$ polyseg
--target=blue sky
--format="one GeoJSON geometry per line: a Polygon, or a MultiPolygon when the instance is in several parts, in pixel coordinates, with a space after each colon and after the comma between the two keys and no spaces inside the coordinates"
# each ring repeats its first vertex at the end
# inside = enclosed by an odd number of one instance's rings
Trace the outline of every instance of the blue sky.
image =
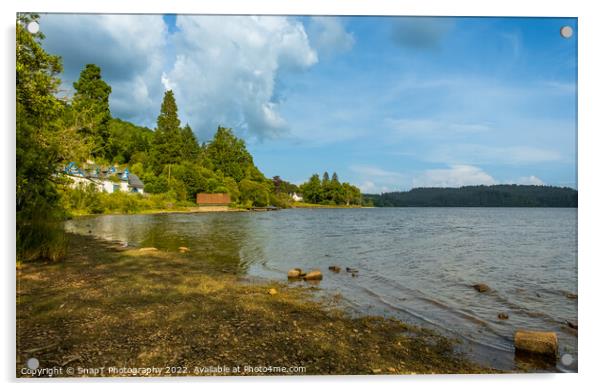
{"type": "Polygon", "coordinates": [[[83,65],[93,62],[102,67],[104,78],[112,85],[111,108],[113,115],[143,125],[154,127],[164,89],[174,89],[182,121],[190,123],[200,140],[209,140],[218,123],[232,128],[245,139],[258,167],[268,176],[278,175],[299,184],[313,173],[336,171],[341,179],[356,184],[366,192],[404,190],[419,186],[457,186],[475,184],[514,183],[576,186],[576,114],[577,30],[576,19],[538,18],[295,17],[258,17],[127,15],[42,15],[41,27],[46,36],[45,49],[64,57],[64,94],[68,94],[83,65]],[[574,36],[565,40],[558,31],[565,25],[573,26],[574,36]]]}

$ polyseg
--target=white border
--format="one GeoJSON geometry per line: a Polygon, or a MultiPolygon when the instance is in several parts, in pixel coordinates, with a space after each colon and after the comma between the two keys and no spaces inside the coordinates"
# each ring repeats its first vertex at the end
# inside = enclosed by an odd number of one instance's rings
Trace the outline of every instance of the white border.
{"type": "MultiPolygon", "coordinates": [[[[599,250],[602,195],[600,189],[600,136],[601,86],[599,73],[602,66],[599,47],[602,36],[602,15],[596,10],[594,1],[544,1],[538,2],[521,0],[491,1],[457,0],[408,0],[404,1],[384,0],[244,0],[220,1],[152,0],[126,2],[122,0],[86,1],[52,0],[21,0],[17,3],[2,2],[2,80],[3,90],[0,106],[2,110],[2,125],[0,144],[3,149],[0,181],[3,185],[2,200],[4,221],[1,238],[4,252],[3,263],[4,286],[1,291],[8,310],[1,323],[3,348],[0,354],[2,377],[9,387],[79,389],[82,384],[73,380],[52,383],[33,381],[14,383],[14,318],[15,314],[14,251],[14,120],[14,41],[15,15],[17,11],[110,13],[184,13],[235,14],[410,15],[483,16],[553,16],[578,17],[579,61],[579,238],[579,321],[580,325],[579,374],[553,375],[456,376],[380,377],[296,377],[292,379],[274,378],[178,379],[177,386],[196,389],[210,387],[274,389],[305,389],[318,386],[364,389],[370,387],[454,389],[479,388],[484,387],[488,390],[503,390],[523,384],[532,387],[540,385],[546,389],[577,389],[589,382],[596,383],[601,348],[600,337],[594,333],[600,324],[599,284],[601,259],[599,250]]],[[[111,388],[130,388],[135,380],[91,380],[84,385],[93,389],[105,389],[109,382],[111,388]]],[[[170,379],[146,380],[143,386],[148,389],[163,389],[171,383],[170,379]]]]}

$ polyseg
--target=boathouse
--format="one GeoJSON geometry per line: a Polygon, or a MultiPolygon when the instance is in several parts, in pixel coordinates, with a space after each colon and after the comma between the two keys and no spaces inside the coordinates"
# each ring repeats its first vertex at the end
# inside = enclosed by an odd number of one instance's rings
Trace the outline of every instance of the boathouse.
{"type": "Polygon", "coordinates": [[[198,193],[196,199],[197,205],[204,206],[228,206],[231,202],[230,196],[226,193],[213,193],[215,194],[207,193],[198,193]]]}

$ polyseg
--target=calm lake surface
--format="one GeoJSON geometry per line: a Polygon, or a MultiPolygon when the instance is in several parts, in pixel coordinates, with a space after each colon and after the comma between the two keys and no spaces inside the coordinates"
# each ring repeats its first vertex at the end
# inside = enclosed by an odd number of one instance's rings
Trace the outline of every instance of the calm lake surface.
{"type": "Polygon", "coordinates": [[[567,320],[577,323],[577,300],[567,298],[566,293],[577,293],[577,209],[519,208],[376,208],[372,209],[292,209],[273,212],[140,215],[110,215],[67,221],[66,228],[70,231],[125,242],[130,246],[153,247],[174,251],[180,246],[187,246],[198,260],[232,273],[286,282],[288,268],[299,267],[305,270],[319,267],[325,276],[319,285],[326,293],[340,293],[347,308],[354,313],[393,316],[412,323],[430,327],[465,341],[462,349],[478,360],[503,369],[514,368],[513,333],[518,328],[538,329],[557,331],[560,343],[560,355],[570,354],[574,361],[569,365],[557,364],[557,370],[575,371],[577,363],[577,332],[565,326],[567,320]],[[470,285],[482,282],[493,288],[490,293],[477,293],[470,285]],[[344,271],[347,266],[357,268],[360,274],[355,278],[344,271]],[[340,265],[343,269],[339,274],[328,271],[328,265],[340,265]],[[506,311],[509,320],[499,320],[497,314],[506,311]]]}

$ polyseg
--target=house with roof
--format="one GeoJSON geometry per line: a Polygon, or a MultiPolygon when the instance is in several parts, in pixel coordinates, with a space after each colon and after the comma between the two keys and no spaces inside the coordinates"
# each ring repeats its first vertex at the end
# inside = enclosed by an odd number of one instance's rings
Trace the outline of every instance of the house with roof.
{"type": "Polygon", "coordinates": [[[114,166],[107,167],[103,167],[91,164],[86,168],[79,168],[75,162],[71,162],[65,168],[63,173],[71,180],[70,186],[73,188],[92,185],[96,190],[104,192],[111,193],[118,191],[132,193],[144,194],[144,184],[139,177],[129,171],[127,166],[123,171],[114,166]]]}

